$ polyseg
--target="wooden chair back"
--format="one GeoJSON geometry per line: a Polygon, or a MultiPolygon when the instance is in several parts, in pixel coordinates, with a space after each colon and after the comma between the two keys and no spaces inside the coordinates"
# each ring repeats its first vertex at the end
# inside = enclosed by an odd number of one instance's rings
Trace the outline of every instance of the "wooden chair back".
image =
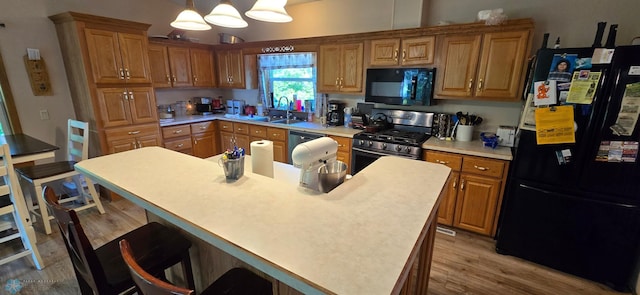
{"type": "Polygon", "coordinates": [[[159,279],[146,272],[136,261],[134,257],[134,254],[127,240],[123,239],[119,243],[122,256],[129,269],[131,275],[140,293],[150,295],[189,295],[195,292],[192,290],[179,287],[166,282],[159,279]]]}
{"type": "Polygon", "coordinates": [[[43,195],[44,195],[47,205],[55,217],[69,255],[71,259],[81,290],[86,290],[87,285],[93,290],[95,294],[100,294],[99,290],[105,289],[106,284],[106,276],[95,252],[80,223],[78,216],[74,210],[63,207],[59,205],[57,197],[53,189],[49,187],[45,187],[43,195]]]}
{"type": "Polygon", "coordinates": [[[67,149],[68,161],[73,161],[78,162],[83,160],[88,159],[89,133],[89,129],[88,122],[84,122],[70,119],[68,121],[67,144],[67,149]]]}

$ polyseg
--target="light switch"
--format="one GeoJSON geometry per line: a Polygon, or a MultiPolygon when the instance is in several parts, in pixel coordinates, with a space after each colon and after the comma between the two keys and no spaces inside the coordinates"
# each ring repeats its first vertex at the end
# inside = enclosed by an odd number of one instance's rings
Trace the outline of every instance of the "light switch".
{"type": "Polygon", "coordinates": [[[44,109],[45,110],[40,110],[40,116],[41,120],[49,120],[49,115],[48,110],[44,109]]]}

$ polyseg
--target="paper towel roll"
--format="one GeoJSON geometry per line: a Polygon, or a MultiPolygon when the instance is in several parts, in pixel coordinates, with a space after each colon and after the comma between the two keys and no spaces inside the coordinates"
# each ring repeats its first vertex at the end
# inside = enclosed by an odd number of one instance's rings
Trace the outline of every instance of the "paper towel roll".
{"type": "Polygon", "coordinates": [[[273,142],[268,140],[252,141],[250,145],[251,152],[251,156],[252,172],[258,174],[272,178],[274,174],[273,161],[273,142]]]}

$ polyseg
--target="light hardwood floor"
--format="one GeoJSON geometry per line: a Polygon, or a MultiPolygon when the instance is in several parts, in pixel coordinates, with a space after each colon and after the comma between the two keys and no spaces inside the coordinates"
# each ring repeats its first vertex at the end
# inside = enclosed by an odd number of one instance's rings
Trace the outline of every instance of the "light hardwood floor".
{"type": "MultiPolygon", "coordinates": [[[[495,242],[490,238],[459,231],[455,237],[437,233],[436,238],[429,290],[430,295],[469,294],[538,294],[542,295],[569,294],[594,295],[615,294],[619,295],[626,294],[613,291],[605,286],[566,274],[516,258],[495,253],[494,248],[495,242]]],[[[11,294],[5,290],[5,283],[11,279],[18,279],[23,287],[17,294],[80,294],[71,264],[56,225],[53,234],[46,236],[40,223],[36,223],[38,246],[46,268],[41,271],[35,270],[29,259],[23,258],[8,264],[0,266],[0,294],[11,294]]],[[[101,215],[95,210],[85,210],[78,213],[94,248],[144,223],[147,219],[142,209],[125,200],[120,200],[112,203],[104,202],[106,214],[101,215]]],[[[8,248],[0,245],[0,257],[8,248]]]]}

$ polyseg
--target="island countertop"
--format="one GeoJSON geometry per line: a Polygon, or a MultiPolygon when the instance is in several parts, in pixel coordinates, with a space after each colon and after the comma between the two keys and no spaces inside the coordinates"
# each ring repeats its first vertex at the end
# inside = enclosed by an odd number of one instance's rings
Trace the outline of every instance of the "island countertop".
{"type": "MultiPolygon", "coordinates": [[[[294,185],[291,172],[277,173],[274,179],[251,173],[249,168],[237,182],[227,183],[222,168],[213,160],[201,159],[158,147],[147,147],[90,159],[76,164],[76,169],[100,184],[224,251],[246,262],[276,279],[306,294],[389,294],[398,293],[425,236],[426,229],[433,224],[440,195],[450,172],[449,168],[443,165],[394,157],[383,157],[326,195],[294,185]]],[[[290,169],[277,163],[274,169],[290,169]]]]}

